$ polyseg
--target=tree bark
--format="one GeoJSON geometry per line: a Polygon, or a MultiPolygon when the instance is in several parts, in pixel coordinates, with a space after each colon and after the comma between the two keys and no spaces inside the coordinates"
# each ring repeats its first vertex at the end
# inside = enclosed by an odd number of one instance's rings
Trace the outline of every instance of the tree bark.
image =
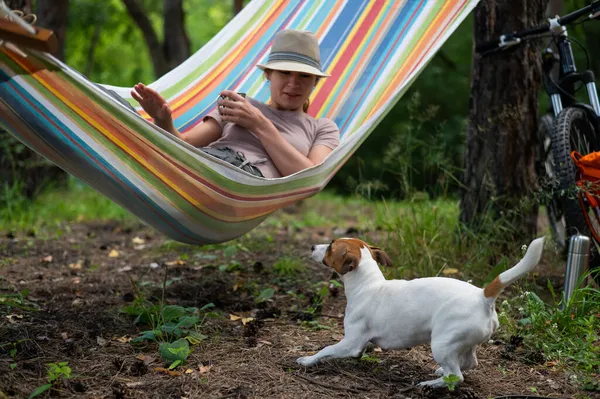
{"type": "Polygon", "coordinates": [[[168,71],[166,59],[161,46],[157,35],[145,11],[137,0],[123,0],[128,12],[131,17],[141,30],[147,46],[153,66],[154,72],[156,77],[159,77],[168,71]]]}
{"type": "Polygon", "coordinates": [[[61,60],[64,61],[65,57],[64,51],[65,47],[69,0],[38,0],[37,5],[36,14],[38,18],[36,24],[36,25],[53,31],[57,37],[59,44],[59,48],[57,54],[54,55],[61,60]]]}
{"type": "Polygon", "coordinates": [[[243,8],[243,0],[233,0],[233,5],[234,15],[237,15],[243,8]]]}
{"type": "Polygon", "coordinates": [[[138,0],[122,0],[127,9],[128,13],[141,30],[151,57],[154,73],[157,78],[163,75],[178,65],[190,56],[190,42],[185,30],[183,5],[181,0],[164,0],[164,16],[163,25],[165,40],[161,43],[156,33],[146,12],[138,0]]]}
{"type": "Polygon", "coordinates": [[[163,49],[167,63],[168,70],[173,69],[187,59],[190,55],[190,41],[186,33],[182,0],[164,0],[164,38],[163,49]]]}
{"type": "MultiPolygon", "coordinates": [[[[532,197],[536,182],[534,166],[538,108],[538,93],[541,82],[541,61],[534,43],[516,46],[511,50],[483,57],[474,53],[472,69],[470,106],[467,130],[462,199],[460,206],[460,222],[476,230],[498,227],[486,225],[484,221],[490,215],[494,221],[515,227],[511,232],[514,237],[528,237],[535,234],[538,208],[532,197]]],[[[543,21],[547,0],[528,0],[524,1],[502,0],[483,0],[475,9],[474,39],[478,42],[490,40],[504,33],[520,30],[537,25],[543,21]]]]}

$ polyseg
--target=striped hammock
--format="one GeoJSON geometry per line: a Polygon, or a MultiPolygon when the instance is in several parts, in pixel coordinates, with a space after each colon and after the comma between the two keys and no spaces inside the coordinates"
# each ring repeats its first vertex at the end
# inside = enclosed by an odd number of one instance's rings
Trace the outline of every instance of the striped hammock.
{"type": "Polygon", "coordinates": [[[258,178],[206,154],[156,127],[130,96],[130,88],[107,86],[139,110],[138,114],[77,72],[48,54],[23,48],[17,52],[12,46],[0,48],[0,125],[32,149],[105,195],[172,239],[187,243],[202,244],[224,242],[240,236],[251,230],[277,209],[319,192],[398,100],[443,43],[475,6],[478,0],[253,0],[221,32],[181,65],[150,85],[169,101],[177,129],[188,131],[215,107],[218,94],[222,89],[232,89],[266,102],[270,93],[261,71],[254,66],[266,60],[272,38],[279,30],[290,28],[314,31],[320,43],[323,68],[332,77],[320,81],[312,94],[309,115],[333,119],[339,127],[342,137],[340,146],[321,164],[286,177],[271,179],[258,178]]]}

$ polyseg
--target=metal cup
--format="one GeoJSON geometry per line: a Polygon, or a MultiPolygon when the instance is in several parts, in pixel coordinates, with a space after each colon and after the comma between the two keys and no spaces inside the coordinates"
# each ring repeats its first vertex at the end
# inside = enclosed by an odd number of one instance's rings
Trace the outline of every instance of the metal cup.
{"type": "Polygon", "coordinates": [[[563,291],[563,300],[562,307],[564,308],[574,293],[575,289],[577,289],[582,275],[588,269],[589,265],[590,238],[584,235],[576,234],[571,237],[569,246],[563,291]]]}

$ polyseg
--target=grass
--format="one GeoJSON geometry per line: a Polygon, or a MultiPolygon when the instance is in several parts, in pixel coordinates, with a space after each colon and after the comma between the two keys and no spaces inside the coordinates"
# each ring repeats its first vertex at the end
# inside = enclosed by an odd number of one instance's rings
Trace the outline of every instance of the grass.
{"type": "Polygon", "coordinates": [[[561,366],[570,370],[581,382],[584,388],[591,390],[600,390],[600,383],[592,377],[600,372],[600,290],[585,287],[575,290],[574,294],[566,304],[562,304],[560,296],[556,296],[551,303],[546,303],[534,292],[526,291],[501,303],[499,311],[499,319],[501,323],[500,334],[507,339],[514,336],[522,337],[524,347],[531,352],[542,352],[545,361],[552,365],[561,366]]]}
{"type": "MultiPolygon", "coordinates": [[[[360,197],[344,198],[325,192],[302,202],[294,212],[279,211],[266,220],[263,225],[239,239],[229,243],[199,247],[168,241],[161,247],[152,251],[179,251],[184,258],[205,257],[217,254],[232,261],[222,266],[228,269],[236,266],[235,256],[241,252],[272,251],[277,247],[277,238],[271,236],[273,228],[297,231],[313,227],[330,231],[352,227],[360,231],[361,238],[384,248],[395,264],[384,271],[388,278],[408,278],[439,275],[474,281],[478,286],[489,281],[500,272],[512,266],[521,256],[521,246],[529,242],[507,242],[501,232],[495,235],[476,235],[462,229],[458,221],[459,210],[457,201],[450,199],[429,200],[415,195],[410,202],[368,201],[360,197]]],[[[600,295],[597,289],[586,288],[577,290],[569,304],[561,308],[559,295],[549,287],[550,296],[525,290],[498,305],[501,324],[499,335],[505,339],[515,336],[522,337],[526,350],[543,352],[544,360],[564,369],[576,376],[585,388],[600,389],[593,377],[600,372],[600,295]]],[[[48,191],[33,203],[20,200],[13,201],[10,210],[0,209],[0,229],[7,231],[27,231],[34,229],[52,234],[68,227],[69,223],[75,221],[112,220],[121,223],[138,222],[120,207],[81,184],[71,183],[68,193],[48,191]]],[[[273,265],[274,277],[293,276],[306,270],[301,259],[286,256],[281,258],[273,265]]],[[[544,263],[546,267],[564,267],[564,261],[549,241],[545,248],[544,263]]],[[[164,316],[159,308],[144,308],[145,313],[163,317],[150,331],[160,331],[163,326],[181,322],[181,318],[195,316],[177,314],[177,320],[164,321],[164,316]]],[[[323,296],[327,286],[314,288],[323,296]]],[[[15,302],[14,295],[3,300],[15,302]]],[[[263,297],[268,298],[270,291],[264,290],[263,297]]],[[[179,339],[188,335],[184,330],[179,339]]]]}
{"type": "Polygon", "coordinates": [[[37,233],[60,234],[66,223],[77,221],[104,220],[116,220],[123,223],[135,223],[137,219],[115,203],[73,178],[69,182],[68,191],[50,190],[42,194],[33,201],[29,201],[8,188],[4,188],[4,200],[7,205],[0,209],[0,230],[7,231],[33,231],[37,233]]]}

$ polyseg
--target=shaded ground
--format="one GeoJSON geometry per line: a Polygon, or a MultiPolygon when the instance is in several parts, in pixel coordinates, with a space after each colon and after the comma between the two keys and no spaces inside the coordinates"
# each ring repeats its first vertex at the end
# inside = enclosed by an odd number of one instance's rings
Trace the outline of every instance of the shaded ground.
{"type": "MultiPolygon", "coordinates": [[[[517,342],[483,345],[479,351],[479,368],[465,374],[465,383],[455,390],[424,391],[413,387],[416,382],[434,378],[435,365],[426,346],[385,353],[373,348],[361,359],[335,361],[310,369],[300,368],[294,361],[340,339],[343,333],[344,291],[332,288],[320,309],[314,298],[321,282],[330,279],[330,271],[308,259],[310,243],[329,240],[335,234],[352,235],[352,226],[344,226],[336,232],[318,229],[296,229],[285,226],[261,226],[253,237],[231,244],[207,249],[177,245],[142,225],[128,228],[114,224],[75,224],[66,229],[60,238],[44,239],[35,236],[3,234],[0,240],[0,293],[30,290],[26,305],[38,311],[0,306],[0,397],[26,397],[37,387],[46,383],[46,363],[67,361],[75,376],[50,393],[54,397],[124,398],[320,398],[341,397],[364,398],[483,398],[514,394],[559,397],[575,397],[581,394],[563,373],[546,364],[540,356],[522,351],[517,342]],[[169,375],[154,343],[133,344],[129,341],[143,328],[133,325],[133,317],[119,311],[132,303],[137,289],[155,301],[163,296],[167,303],[198,307],[214,302],[214,312],[205,318],[199,330],[209,338],[195,346],[186,364],[169,375]],[[300,270],[281,268],[276,273],[272,266],[283,257],[295,257],[304,261],[305,268],[300,270]],[[256,304],[256,295],[268,286],[276,289],[275,295],[267,303],[256,304]],[[312,319],[307,309],[321,310],[321,316],[312,319]]],[[[559,286],[561,277],[553,276],[559,286]]]]}

